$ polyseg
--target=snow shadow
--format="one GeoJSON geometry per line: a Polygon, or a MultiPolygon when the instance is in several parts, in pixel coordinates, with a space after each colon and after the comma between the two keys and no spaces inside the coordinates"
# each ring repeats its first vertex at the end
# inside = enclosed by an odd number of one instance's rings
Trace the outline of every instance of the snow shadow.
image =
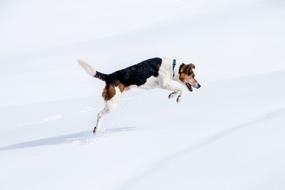
{"type": "Polygon", "coordinates": [[[35,147],[44,146],[55,145],[72,143],[77,144],[82,144],[87,143],[94,142],[95,139],[98,138],[102,137],[108,134],[117,133],[128,132],[132,131],[136,129],[136,127],[123,127],[119,128],[112,128],[106,129],[102,132],[97,135],[93,135],[92,131],[88,130],[83,131],[75,133],[64,135],[51,137],[28,141],[25,142],[8,145],[9,146],[0,147],[0,151],[12,150],[17,149],[31,148],[35,147]]]}

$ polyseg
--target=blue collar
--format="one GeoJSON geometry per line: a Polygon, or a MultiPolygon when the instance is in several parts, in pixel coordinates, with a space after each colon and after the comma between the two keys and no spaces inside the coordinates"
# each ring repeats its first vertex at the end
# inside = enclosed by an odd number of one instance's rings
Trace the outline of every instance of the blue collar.
{"type": "Polygon", "coordinates": [[[173,79],[175,75],[175,71],[174,71],[176,64],[176,59],[173,59],[172,67],[173,65],[172,69],[173,67],[173,79]]]}

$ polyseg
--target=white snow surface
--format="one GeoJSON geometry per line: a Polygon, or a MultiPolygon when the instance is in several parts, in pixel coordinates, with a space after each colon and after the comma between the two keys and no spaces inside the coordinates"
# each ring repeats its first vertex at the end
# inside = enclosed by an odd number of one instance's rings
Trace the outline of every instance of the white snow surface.
{"type": "Polygon", "coordinates": [[[22,1],[4,1],[0,3],[0,88],[0,190],[51,190],[79,190],[116,190],[139,189],[190,190],[285,190],[285,184],[285,36],[285,4],[282,0],[218,1],[203,0],[198,2],[181,0],[140,0],[100,1],[96,0],[72,1],[59,0],[41,1],[32,0],[22,1]],[[197,79],[203,88],[186,93],[179,104],[167,98],[169,92],[161,90],[131,90],[124,95],[118,108],[102,120],[103,131],[94,136],[92,132],[98,111],[102,109],[104,104],[101,94],[104,84],[86,74],[77,63],[77,59],[81,58],[87,61],[100,71],[108,73],[156,56],[182,59],[195,64],[197,79]]]}

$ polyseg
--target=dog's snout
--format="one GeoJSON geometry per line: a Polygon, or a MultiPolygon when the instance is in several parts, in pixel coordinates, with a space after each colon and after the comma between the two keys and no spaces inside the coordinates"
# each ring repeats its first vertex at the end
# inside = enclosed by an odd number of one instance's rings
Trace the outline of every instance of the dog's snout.
{"type": "Polygon", "coordinates": [[[201,86],[198,82],[197,88],[200,88],[201,86]]]}

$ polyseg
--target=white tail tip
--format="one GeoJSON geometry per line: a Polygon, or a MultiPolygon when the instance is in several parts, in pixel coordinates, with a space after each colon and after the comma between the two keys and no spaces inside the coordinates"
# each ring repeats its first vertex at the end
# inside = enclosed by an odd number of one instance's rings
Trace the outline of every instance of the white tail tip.
{"type": "Polygon", "coordinates": [[[85,70],[89,75],[94,76],[95,76],[96,72],[96,71],[93,67],[83,60],[79,59],[78,62],[85,70]]]}

